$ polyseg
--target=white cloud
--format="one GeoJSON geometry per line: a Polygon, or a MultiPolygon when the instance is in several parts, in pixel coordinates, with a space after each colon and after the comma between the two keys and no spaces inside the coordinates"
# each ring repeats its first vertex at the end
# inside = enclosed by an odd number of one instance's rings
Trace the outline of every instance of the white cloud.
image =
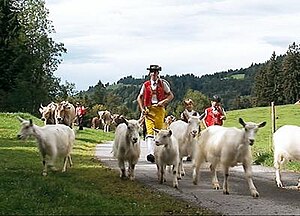
{"type": "Polygon", "coordinates": [[[300,2],[293,0],[282,1],[278,0],[245,0],[241,1],[233,0],[198,1],[194,0],[154,0],[150,1],[142,0],[58,0],[46,0],[46,6],[50,11],[50,18],[53,22],[57,33],[53,36],[57,42],[63,42],[68,50],[63,62],[55,74],[65,80],[75,83],[78,90],[86,90],[89,86],[93,86],[100,80],[104,83],[108,82],[112,83],[127,75],[139,78],[146,74],[146,68],[153,63],[160,64],[163,68],[162,74],[179,74],[192,73],[198,76],[205,74],[248,67],[253,63],[259,63],[264,62],[270,58],[274,50],[278,55],[285,53],[289,45],[293,42],[299,43],[300,30],[298,21],[300,17],[300,2]]]}

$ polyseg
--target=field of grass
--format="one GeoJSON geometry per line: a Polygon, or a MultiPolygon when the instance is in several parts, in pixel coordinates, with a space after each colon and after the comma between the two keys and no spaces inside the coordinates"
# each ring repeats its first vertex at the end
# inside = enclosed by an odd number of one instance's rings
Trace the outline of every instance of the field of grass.
{"type": "MultiPolygon", "coordinates": [[[[256,140],[252,148],[253,159],[256,164],[261,164],[267,166],[273,166],[273,158],[272,135],[272,128],[271,107],[261,107],[257,108],[253,108],[240,110],[228,111],[227,114],[227,119],[224,124],[224,126],[229,127],[233,126],[238,127],[242,127],[238,122],[239,117],[241,117],[246,121],[250,121],[258,123],[263,121],[267,121],[267,125],[259,130],[257,134],[256,140]]],[[[276,129],[283,125],[289,124],[294,125],[300,126],[300,106],[292,104],[292,105],[275,106],[276,129]]],[[[299,162],[290,162],[285,165],[285,169],[300,171],[300,166],[299,162]]]]}
{"type": "Polygon", "coordinates": [[[232,75],[229,77],[236,79],[244,79],[245,75],[246,74],[234,74],[236,75],[232,75]]]}
{"type": "MultiPolygon", "coordinates": [[[[69,169],[65,173],[57,172],[51,172],[45,177],[41,175],[42,169],[42,164],[39,153],[36,146],[36,141],[32,139],[25,141],[18,140],[16,137],[19,129],[19,122],[16,117],[18,115],[26,119],[32,118],[35,124],[42,126],[42,122],[38,119],[28,114],[18,113],[0,113],[0,214],[3,215],[175,215],[205,215],[214,213],[207,210],[192,206],[184,201],[175,199],[165,194],[154,191],[136,182],[120,180],[118,171],[102,166],[99,161],[94,160],[95,146],[108,140],[113,140],[115,134],[111,133],[104,133],[100,130],[88,129],[81,131],[77,131],[75,145],[72,156],[74,166],[69,169]]],[[[62,167],[62,160],[59,160],[57,164],[58,169],[62,167]]]]}

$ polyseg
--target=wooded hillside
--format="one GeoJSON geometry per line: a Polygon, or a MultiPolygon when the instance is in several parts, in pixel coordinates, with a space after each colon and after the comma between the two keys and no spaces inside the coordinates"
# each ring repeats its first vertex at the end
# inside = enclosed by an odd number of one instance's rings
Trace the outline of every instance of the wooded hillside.
{"type": "MultiPolygon", "coordinates": [[[[49,36],[55,32],[52,22],[48,18],[49,11],[45,7],[45,2],[41,0],[0,0],[0,70],[1,74],[0,81],[0,112],[12,112],[23,111],[39,116],[38,111],[40,104],[46,105],[52,101],[68,100],[72,103],[78,101],[89,108],[89,115],[95,116],[98,110],[108,109],[114,113],[124,114],[129,117],[139,117],[136,100],[141,84],[149,77],[137,78],[130,76],[122,78],[115,84],[103,84],[100,79],[97,85],[90,87],[87,91],[75,92],[75,84],[70,83],[60,84],[60,79],[54,76],[55,71],[62,60],[62,54],[68,52],[63,43],[57,43],[49,36]]],[[[219,95],[226,110],[230,110],[269,105],[272,100],[278,105],[293,103],[299,99],[300,85],[300,46],[292,42],[284,56],[278,56],[274,53],[270,54],[270,59],[261,64],[254,63],[246,69],[229,70],[199,77],[181,72],[185,75],[168,76],[162,72],[162,78],[166,79],[170,84],[175,97],[167,108],[168,113],[177,116],[183,109],[183,100],[188,97],[195,101],[197,111],[202,112],[204,108],[210,105],[209,99],[215,94],[219,95]]]]}

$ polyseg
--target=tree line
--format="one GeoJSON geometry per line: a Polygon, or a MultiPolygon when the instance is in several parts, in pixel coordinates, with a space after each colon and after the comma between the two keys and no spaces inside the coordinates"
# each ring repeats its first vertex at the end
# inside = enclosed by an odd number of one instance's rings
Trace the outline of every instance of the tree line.
{"type": "Polygon", "coordinates": [[[0,80],[0,111],[9,111],[13,112],[20,111],[35,113],[41,101],[47,101],[66,96],[71,88],[72,84],[60,85],[60,79],[55,77],[53,74],[62,60],[62,54],[67,51],[63,43],[57,43],[49,36],[55,32],[51,21],[47,19],[49,12],[45,7],[45,1],[39,0],[0,0],[0,69],[1,73],[0,80]]]}
{"type": "MultiPolygon", "coordinates": [[[[52,101],[68,100],[72,103],[79,101],[88,107],[89,117],[95,116],[98,110],[108,109],[115,113],[120,113],[132,118],[138,118],[139,114],[136,101],[141,85],[149,77],[136,78],[129,76],[123,78],[113,84],[99,82],[94,86],[90,86],[88,90],[75,92],[75,84],[69,83],[61,84],[61,80],[53,75],[62,60],[64,54],[68,52],[63,43],[55,42],[51,37],[55,32],[54,27],[48,17],[49,12],[43,0],[0,0],[0,69],[1,73],[0,80],[0,112],[28,112],[38,116],[38,109],[41,103],[45,105],[52,101]]],[[[201,76],[201,77],[182,71],[182,75],[168,76],[167,72],[161,71],[161,77],[168,81],[175,96],[174,100],[167,106],[167,113],[177,116],[183,111],[183,99],[192,98],[195,102],[195,109],[201,113],[210,103],[210,98],[215,94],[219,95],[226,110],[240,109],[259,106],[268,106],[272,100],[277,104],[286,104],[293,103],[299,99],[300,71],[300,58],[299,45],[292,43],[285,54],[278,56],[274,52],[266,63],[254,63],[247,68],[218,72],[201,76]]]]}

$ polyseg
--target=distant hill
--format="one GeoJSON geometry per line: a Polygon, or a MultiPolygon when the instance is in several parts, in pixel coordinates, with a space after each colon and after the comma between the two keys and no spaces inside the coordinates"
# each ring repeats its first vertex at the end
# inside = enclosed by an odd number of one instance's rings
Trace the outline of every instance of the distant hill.
{"type": "MultiPolygon", "coordinates": [[[[251,66],[245,69],[231,70],[216,73],[199,77],[192,74],[166,76],[162,76],[162,78],[166,79],[170,84],[175,97],[172,103],[176,103],[181,102],[184,98],[184,96],[188,89],[196,90],[201,92],[206,96],[210,97],[216,94],[222,98],[223,104],[227,110],[236,109],[235,104],[235,100],[240,97],[250,96],[252,89],[254,81],[255,74],[263,64],[252,64],[251,66]]],[[[123,97],[125,101],[134,101],[137,95],[141,85],[146,79],[137,79],[131,76],[120,79],[117,83],[117,85],[108,86],[107,90],[110,89],[117,94],[126,95],[127,98],[123,97]],[[131,91],[130,93],[126,91],[131,91]]]]}

